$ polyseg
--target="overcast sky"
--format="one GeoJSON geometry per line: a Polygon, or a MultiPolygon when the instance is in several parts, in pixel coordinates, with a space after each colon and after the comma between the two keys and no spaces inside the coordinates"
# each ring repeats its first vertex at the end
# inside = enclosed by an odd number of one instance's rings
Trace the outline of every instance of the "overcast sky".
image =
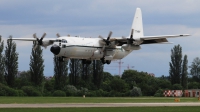
{"type": "MultiPolygon", "coordinates": [[[[53,0],[0,0],[0,35],[2,35],[5,41],[11,34],[14,38],[21,37],[30,37],[30,39],[35,32],[39,38],[45,31],[47,34],[46,38],[55,38],[57,32],[61,35],[67,35],[89,37],[97,37],[100,35],[106,37],[110,31],[114,32],[112,36],[128,36],[130,31],[135,11],[137,7],[141,8],[143,16],[144,36],[176,34],[190,34],[193,36],[181,38],[170,39],[168,40],[174,44],[141,45],[142,49],[138,51],[134,51],[125,58],[121,60],[123,62],[121,71],[127,68],[128,65],[134,69],[140,71],[144,71],[149,73],[153,73],[157,76],[163,75],[168,76],[169,72],[169,66],[171,50],[174,46],[180,44],[182,47],[183,55],[188,54],[188,65],[190,66],[194,58],[200,56],[200,6],[199,8],[200,1],[196,0],[123,0],[53,0]]],[[[15,41],[17,44],[17,51],[19,54],[19,71],[29,70],[30,57],[32,46],[32,42],[23,42],[15,41]]],[[[53,76],[53,55],[50,51],[50,46],[44,49],[43,55],[45,62],[45,67],[44,74],[47,76],[53,76]]],[[[117,62],[113,62],[110,66],[105,66],[105,70],[114,74],[119,74],[119,65],[117,62]]]]}

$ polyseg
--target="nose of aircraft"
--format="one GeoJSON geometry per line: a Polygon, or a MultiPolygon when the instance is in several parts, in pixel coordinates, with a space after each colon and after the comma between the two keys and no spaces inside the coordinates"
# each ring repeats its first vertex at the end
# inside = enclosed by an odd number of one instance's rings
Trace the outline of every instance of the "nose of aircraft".
{"type": "Polygon", "coordinates": [[[53,54],[58,55],[60,51],[61,48],[57,45],[53,45],[50,50],[53,54]]]}

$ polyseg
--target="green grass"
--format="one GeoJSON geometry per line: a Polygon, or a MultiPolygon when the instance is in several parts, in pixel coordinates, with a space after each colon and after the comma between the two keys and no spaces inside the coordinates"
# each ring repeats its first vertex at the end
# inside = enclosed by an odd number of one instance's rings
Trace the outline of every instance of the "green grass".
{"type": "MultiPolygon", "coordinates": [[[[14,103],[19,104],[27,104],[44,103],[145,103],[168,102],[174,102],[174,98],[173,97],[167,98],[169,97],[88,97],[84,98],[80,97],[0,97],[0,104],[10,104],[14,103]]],[[[200,102],[197,98],[180,98],[180,102],[200,102]]]]}
{"type": "Polygon", "coordinates": [[[199,112],[200,108],[200,107],[118,107],[114,108],[106,107],[104,108],[27,108],[29,109],[25,108],[12,108],[2,109],[1,107],[0,112],[81,112],[79,111],[84,112],[199,112]]]}

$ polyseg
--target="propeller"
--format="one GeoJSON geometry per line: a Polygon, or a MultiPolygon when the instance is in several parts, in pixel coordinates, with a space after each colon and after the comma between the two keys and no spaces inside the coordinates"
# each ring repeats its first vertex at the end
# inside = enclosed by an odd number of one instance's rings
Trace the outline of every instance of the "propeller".
{"type": "Polygon", "coordinates": [[[99,38],[103,38],[102,39],[106,44],[107,45],[111,44],[110,43],[110,38],[112,34],[111,30],[108,35],[107,39],[104,39],[100,34],[99,38]]]}
{"type": "Polygon", "coordinates": [[[40,39],[36,36],[36,32],[34,35],[33,33],[33,37],[37,39],[37,42],[38,44],[37,43],[33,49],[35,50],[39,44],[40,45],[43,45],[43,40],[42,42],[43,38],[47,35],[46,34],[45,32],[40,39]]]}

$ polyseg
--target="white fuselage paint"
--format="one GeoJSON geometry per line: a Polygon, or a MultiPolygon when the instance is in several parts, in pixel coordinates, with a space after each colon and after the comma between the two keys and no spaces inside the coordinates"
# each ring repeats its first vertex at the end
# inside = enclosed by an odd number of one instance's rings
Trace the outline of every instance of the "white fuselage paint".
{"type": "Polygon", "coordinates": [[[100,40],[101,41],[103,40],[100,38],[94,38],[76,37],[60,37],[56,40],[61,40],[60,42],[58,41],[54,42],[54,46],[55,44],[57,45],[61,48],[60,53],[56,56],[63,56],[67,58],[82,59],[95,60],[99,60],[107,54],[112,53],[112,59],[109,60],[116,60],[124,58],[126,56],[133,51],[132,49],[128,50],[125,50],[121,47],[123,46],[116,46],[112,48],[111,49],[111,50],[105,48],[105,51],[103,51],[103,46],[105,45],[100,44],[100,40]]]}

